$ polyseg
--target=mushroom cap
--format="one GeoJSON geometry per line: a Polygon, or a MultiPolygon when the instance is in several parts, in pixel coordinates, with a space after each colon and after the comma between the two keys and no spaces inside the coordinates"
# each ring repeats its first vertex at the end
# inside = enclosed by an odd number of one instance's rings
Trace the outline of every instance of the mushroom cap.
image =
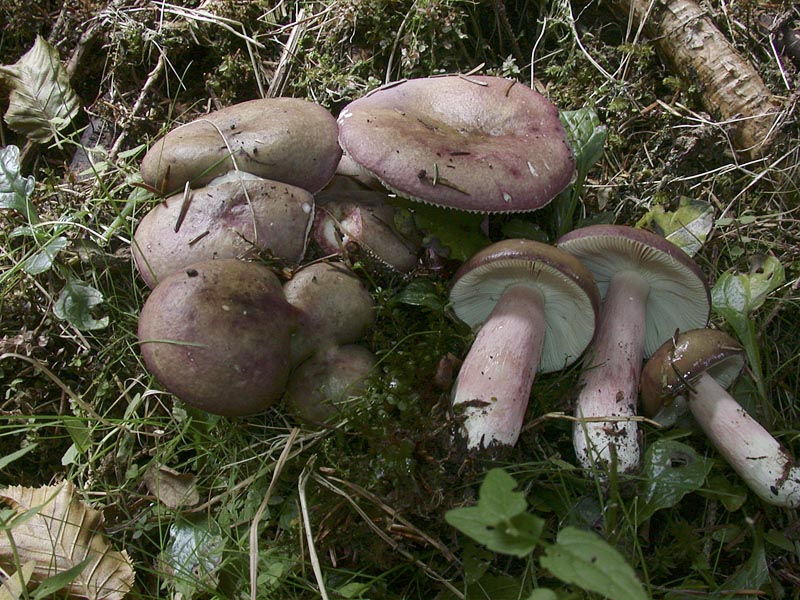
{"type": "Polygon", "coordinates": [[[261,179],[244,179],[210,185],[191,192],[186,197],[183,192],[172,196],[157,205],[142,219],[135,232],[132,252],[135,263],[146,284],[152,288],[167,275],[195,262],[223,258],[244,258],[260,252],[268,252],[275,258],[294,264],[300,263],[304,255],[314,210],[314,197],[306,190],[283,183],[261,179]]]}
{"type": "Polygon", "coordinates": [[[298,326],[292,337],[291,364],[295,366],[316,352],[324,351],[333,346],[348,344],[358,341],[374,324],[376,316],[374,301],[361,280],[344,264],[336,262],[317,262],[301,268],[283,286],[285,298],[298,312],[298,326]]]}
{"type": "Polygon", "coordinates": [[[622,225],[594,225],[574,230],[561,237],[556,244],[558,248],[577,257],[592,273],[603,298],[614,275],[622,271],[634,271],[646,280],[650,286],[646,311],[645,356],[649,356],[677,330],[686,330],[706,326],[710,315],[710,292],[706,281],[698,265],[681,249],[662,237],[647,231],[622,225]]]}
{"type": "Polygon", "coordinates": [[[366,380],[376,361],[374,354],[364,347],[354,344],[347,344],[310,357],[296,368],[290,376],[284,396],[284,400],[288,412],[304,422],[315,425],[322,425],[343,414],[347,401],[362,394],[366,386],[366,380]]]}
{"type": "Polygon", "coordinates": [[[505,290],[514,286],[523,285],[538,289],[543,296],[546,328],[539,372],[549,372],[559,370],[575,361],[587,346],[593,337],[600,301],[598,291],[590,272],[574,257],[551,246],[527,239],[508,239],[488,246],[474,255],[459,268],[451,283],[450,302],[457,317],[475,329],[486,320],[505,290]]]}
{"type": "Polygon", "coordinates": [[[292,98],[266,98],[239,103],[208,114],[172,130],[153,144],[142,161],[141,172],[144,182],[166,194],[182,190],[188,181],[192,187],[201,187],[219,175],[237,169],[307,189],[313,193],[322,189],[334,174],[341,155],[337,139],[337,125],[332,115],[321,106],[305,100],[292,98]]]}
{"type": "Polygon", "coordinates": [[[138,334],[142,355],[148,369],[165,388],[183,401],[205,411],[226,416],[250,415],[263,411],[282,396],[289,375],[290,341],[296,311],[285,301],[279,280],[271,270],[261,265],[233,259],[198,262],[166,277],[152,292],[143,306],[139,319],[138,334]]]}
{"type": "Polygon", "coordinates": [[[569,184],[575,172],[575,160],[555,106],[534,90],[508,79],[486,76],[444,76],[407,80],[380,88],[347,105],[339,114],[339,142],[349,158],[375,176],[387,187],[404,197],[445,207],[481,212],[519,212],[536,210],[545,205],[569,184]]]}
{"type": "Polygon", "coordinates": [[[741,373],[745,363],[743,348],[729,335],[721,331],[702,328],[683,332],[662,344],[652,355],[643,369],[641,380],[641,393],[644,414],[650,417],[654,416],[666,405],[670,404],[675,397],[683,394],[687,386],[703,374],[708,374],[726,389],[741,373]]]}

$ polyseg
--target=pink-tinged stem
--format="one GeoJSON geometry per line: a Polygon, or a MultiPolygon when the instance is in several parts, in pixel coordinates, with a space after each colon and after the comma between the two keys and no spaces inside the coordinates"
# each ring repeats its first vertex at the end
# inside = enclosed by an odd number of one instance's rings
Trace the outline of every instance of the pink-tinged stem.
{"type": "Polygon", "coordinates": [[[622,271],[614,276],[610,283],[602,306],[595,336],[586,359],[575,414],[580,419],[614,417],[614,420],[577,420],[573,430],[573,440],[577,458],[585,469],[598,469],[604,477],[615,460],[617,473],[634,472],[640,464],[640,449],[638,423],[624,418],[636,415],[639,381],[644,353],[646,306],[650,288],[648,283],[636,272],[622,271]]]}
{"type": "Polygon", "coordinates": [[[691,383],[692,391],[689,395],[689,408],[713,445],[754,493],[766,502],[775,505],[790,508],[800,508],[800,471],[788,451],[759,423],[754,419],[730,396],[726,390],[709,375],[705,374],[691,383]]]}
{"type": "Polygon", "coordinates": [[[520,434],[535,375],[538,369],[544,342],[545,328],[543,297],[537,289],[519,284],[506,290],[481,328],[460,370],[454,387],[453,402],[454,408],[465,415],[464,428],[469,448],[486,447],[493,443],[508,445],[515,444],[520,434]]]}

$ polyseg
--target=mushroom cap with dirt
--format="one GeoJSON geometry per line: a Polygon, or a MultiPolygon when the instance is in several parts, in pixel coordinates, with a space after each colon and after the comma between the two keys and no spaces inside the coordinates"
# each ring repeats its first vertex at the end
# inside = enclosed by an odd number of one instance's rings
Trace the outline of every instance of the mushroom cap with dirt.
{"type": "Polygon", "coordinates": [[[219,182],[215,179],[206,187],[179,193],[165,199],[148,212],[138,225],[133,239],[132,252],[137,269],[147,285],[151,287],[169,274],[195,262],[224,258],[251,258],[260,253],[267,253],[274,258],[292,264],[298,264],[304,256],[314,211],[314,198],[308,191],[288,184],[257,178],[219,182]]]}
{"type": "Polygon", "coordinates": [[[307,265],[295,272],[291,279],[284,284],[283,289],[286,300],[297,312],[296,327],[291,340],[291,366],[296,367],[315,353],[325,352],[330,348],[356,342],[373,326],[376,317],[375,304],[365,285],[347,266],[339,262],[318,262],[307,265]]]}
{"type": "Polygon", "coordinates": [[[440,206],[469,211],[506,213],[537,210],[549,202],[570,183],[575,171],[575,160],[555,106],[539,93],[513,80],[488,76],[442,76],[401,81],[377,89],[345,106],[339,114],[339,141],[347,157],[400,196],[440,206]]]}
{"type": "Polygon", "coordinates": [[[462,265],[451,283],[450,300],[456,316],[473,328],[481,327],[459,371],[452,395],[453,409],[464,415],[463,430],[469,449],[477,449],[495,444],[514,445],[519,437],[536,371],[552,372],[566,367],[578,358],[592,338],[599,301],[599,294],[589,271],[574,257],[554,247],[529,240],[508,239],[481,250],[462,265]]]}
{"type": "Polygon", "coordinates": [[[593,470],[601,479],[606,478],[612,466],[620,473],[634,472],[639,468],[641,453],[638,424],[635,420],[639,380],[643,360],[676,331],[704,326],[709,319],[710,299],[708,286],[698,265],[679,248],[662,237],[644,230],[618,225],[594,225],[575,230],[561,237],[556,243],[560,249],[577,257],[592,272],[603,300],[595,337],[585,359],[575,410],[577,420],[572,434],[577,459],[584,468],[593,470]]]}
{"type": "Polygon", "coordinates": [[[197,262],[164,278],[151,293],[144,305],[139,318],[138,335],[141,352],[148,370],[164,388],[186,403],[207,412],[227,416],[250,415],[264,411],[282,396],[290,371],[290,343],[297,311],[286,302],[280,282],[274,273],[263,265],[233,259],[197,262]]]}
{"type": "Polygon", "coordinates": [[[151,146],[140,165],[143,181],[165,195],[182,190],[187,183],[194,188],[201,187],[216,177],[232,170],[239,170],[306,189],[312,193],[319,192],[332,177],[342,155],[337,140],[338,131],[335,119],[324,107],[305,100],[293,98],[268,98],[243,102],[210,113],[171,130],[151,146]]]}
{"type": "Polygon", "coordinates": [[[707,329],[696,329],[684,332],[665,342],[650,358],[642,372],[641,391],[645,415],[652,417],[677,397],[684,397],[692,414],[712,444],[756,495],[769,504],[790,508],[800,508],[800,468],[787,450],[726,391],[744,367],[744,352],[740,345],[724,332],[707,329]]]}

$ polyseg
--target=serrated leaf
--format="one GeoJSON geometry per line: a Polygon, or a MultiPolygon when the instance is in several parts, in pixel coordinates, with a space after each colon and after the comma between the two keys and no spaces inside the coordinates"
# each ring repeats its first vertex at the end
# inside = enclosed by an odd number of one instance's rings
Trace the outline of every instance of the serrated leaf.
{"type": "Polygon", "coordinates": [[[20,152],[18,147],[12,145],[0,149],[0,209],[10,209],[18,211],[31,223],[35,224],[39,222],[38,216],[30,200],[36,182],[32,176],[24,177],[20,176],[20,152]]]}
{"type": "Polygon", "coordinates": [[[93,287],[78,281],[69,281],[62,290],[54,306],[54,312],[58,318],[66,321],[80,330],[92,330],[105,328],[109,322],[108,316],[96,320],[91,313],[91,309],[103,303],[104,299],[101,293],[93,287]]]}
{"type": "Polygon", "coordinates": [[[645,454],[643,471],[644,481],[644,489],[641,497],[643,505],[638,514],[639,523],[644,522],[658,510],[674,506],[687,494],[698,490],[703,486],[712,466],[712,461],[701,456],[692,448],[678,441],[661,439],[657,441],[649,447],[645,454]]]}
{"type": "Polygon", "coordinates": [[[170,539],[161,558],[172,574],[172,583],[176,592],[182,594],[184,598],[192,598],[200,592],[212,590],[216,588],[226,540],[218,523],[212,520],[199,519],[192,521],[184,520],[170,525],[170,539]]]}
{"type": "Polygon", "coordinates": [[[95,600],[121,600],[132,587],[134,579],[132,563],[126,553],[112,550],[102,532],[102,514],[83,503],[77,496],[71,482],[56,486],[46,486],[38,488],[11,487],[0,490],[0,502],[12,507],[17,517],[7,526],[6,535],[0,537],[0,564],[5,568],[11,568],[17,559],[21,562],[36,561],[31,580],[40,583],[54,577],[47,585],[50,592],[55,585],[62,584],[70,596],[95,600]]]}
{"type": "Polygon", "coordinates": [[[567,583],[578,586],[584,590],[597,593],[611,600],[648,600],[647,594],[632,568],[617,550],[597,535],[591,532],[565,526],[558,534],[556,543],[548,547],[540,560],[541,566],[549,571],[557,578],[567,583]]]}
{"type": "Polygon", "coordinates": [[[41,36],[37,36],[34,46],[13,65],[0,66],[0,77],[11,90],[9,97],[9,105],[5,115],[5,121],[11,129],[27,136],[30,140],[41,143],[47,142],[72,121],[79,109],[79,101],[69,82],[69,78],[61,62],[57,50],[41,36]]]}
{"type": "Polygon", "coordinates": [[[56,256],[61,250],[67,246],[68,242],[67,238],[61,236],[51,239],[35,253],[26,259],[23,265],[23,270],[30,275],[36,275],[45,272],[51,268],[56,256]]]}
{"type": "Polygon", "coordinates": [[[479,490],[479,499],[476,506],[450,510],[445,515],[446,522],[471,538],[495,552],[523,557],[531,553],[539,541],[545,522],[540,518],[526,511],[527,505],[523,492],[515,491],[516,483],[510,475],[502,469],[493,469],[488,472],[479,490]]]}

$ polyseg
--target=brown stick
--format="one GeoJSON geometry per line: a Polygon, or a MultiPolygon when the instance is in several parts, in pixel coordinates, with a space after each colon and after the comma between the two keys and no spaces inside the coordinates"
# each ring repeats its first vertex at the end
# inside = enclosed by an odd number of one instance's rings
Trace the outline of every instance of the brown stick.
{"type": "Polygon", "coordinates": [[[706,110],[731,123],[732,134],[731,140],[735,149],[751,156],[763,154],[774,135],[774,125],[782,104],[770,91],[752,65],[743,58],[693,0],[614,0],[632,17],[635,28],[643,25],[643,32],[651,38],[656,49],[681,77],[698,84],[706,110]]]}

